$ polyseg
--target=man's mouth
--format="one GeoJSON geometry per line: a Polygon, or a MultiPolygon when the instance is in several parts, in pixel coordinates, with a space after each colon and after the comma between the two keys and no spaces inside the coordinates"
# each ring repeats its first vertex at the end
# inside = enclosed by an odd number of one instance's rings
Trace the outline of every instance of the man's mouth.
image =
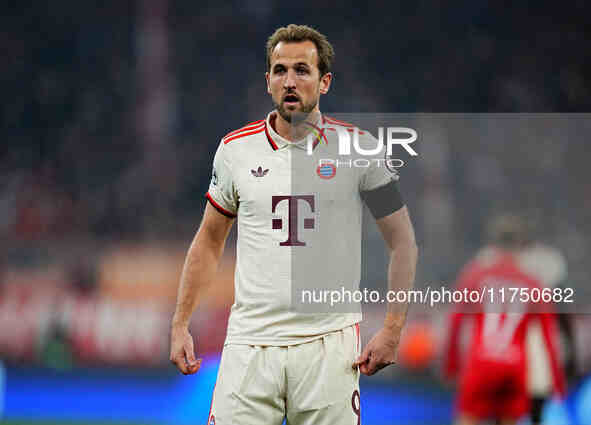
{"type": "Polygon", "coordinates": [[[298,96],[294,94],[289,94],[284,97],[283,102],[286,106],[292,106],[296,105],[300,101],[298,96]]]}

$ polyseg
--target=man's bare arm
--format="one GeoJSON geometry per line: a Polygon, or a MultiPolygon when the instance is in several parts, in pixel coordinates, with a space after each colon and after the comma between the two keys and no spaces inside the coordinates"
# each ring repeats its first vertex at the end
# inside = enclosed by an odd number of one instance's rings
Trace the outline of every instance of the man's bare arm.
{"type": "MultiPolygon", "coordinates": [[[[409,290],[413,287],[418,253],[413,227],[406,206],[395,212],[376,221],[390,252],[390,259],[388,273],[389,291],[409,290]]],[[[394,363],[396,350],[399,342],[400,334],[405,322],[408,303],[389,302],[383,328],[371,339],[353,366],[359,366],[361,372],[367,375],[371,375],[387,365],[394,363]]]]}
{"type": "Polygon", "coordinates": [[[206,207],[203,219],[199,229],[194,238],[186,256],[178,291],[176,309],[172,320],[171,339],[171,350],[170,359],[183,374],[191,374],[198,371],[201,361],[195,359],[193,340],[188,330],[189,321],[193,312],[201,300],[205,291],[214,281],[219,263],[227,237],[234,220],[221,214],[208,203],[206,207]]]}
{"type": "MultiPolygon", "coordinates": [[[[418,253],[413,227],[406,206],[396,212],[377,221],[378,226],[390,250],[390,259],[388,273],[389,290],[394,291],[404,290],[405,291],[409,290],[413,287],[414,283],[418,253]]],[[[399,334],[405,322],[408,308],[408,303],[389,302],[387,306],[387,311],[384,323],[385,328],[399,334]]]]}

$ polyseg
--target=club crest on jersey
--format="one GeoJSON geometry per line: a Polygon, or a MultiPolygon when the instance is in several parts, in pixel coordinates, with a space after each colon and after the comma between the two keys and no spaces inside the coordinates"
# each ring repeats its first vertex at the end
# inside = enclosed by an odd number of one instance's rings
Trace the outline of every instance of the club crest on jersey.
{"type": "Polygon", "coordinates": [[[208,423],[208,425],[215,425],[215,419],[214,415],[211,415],[210,419],[208,423]]]}
{"type": "Polygon", "coordinates": [[[336,174],[336,168],[334,164],[323,164],[318,166],[316,172],[319,177],[323,179],[329,179],[333,178],[336,174]]]}
{"type": "Polygon", "coordinates": [[[260,165],[257,170],[250,169],[253,176],[258,177],[264,177],[269,171],[269,169],[265,169],[264,171],[260,165]]]}

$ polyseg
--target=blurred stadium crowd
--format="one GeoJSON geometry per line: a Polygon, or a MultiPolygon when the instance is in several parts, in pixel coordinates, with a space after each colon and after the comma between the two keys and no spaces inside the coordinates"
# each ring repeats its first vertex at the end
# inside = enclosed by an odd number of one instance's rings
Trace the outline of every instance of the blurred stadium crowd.
{"type": "MultiPolygon", "coordinates": [[[[293,22],[310,24],[325,33],[337,51],[332,92],[322,100],[322,110],[338,113],[403,112],[583,112],[591,109],[591,64],[585,50],[589,34],[584,24],[590,8],[583,1],[561,8],[546,0],[535,6],[464,0],[452,8],[444,1],[394,3],[383,1],[336,6],[321,2],[232,1],[214,2],[143,0],[134,3],[110,0],[91,4],[66,0],[59,2],[24,2],[3,6],[1,44],[4,60],[0,82],[5,101],[1,104],[0,187],[0,350],[14,360],[50,362],[68,350],[74,361],[131,362],[148,352],[145,362],[166,361],[168,315],[186,247],[198,225],[218,140],[227,132],[264,116],[272,107],[264,83],[266,39],[277,26],[293,22]],[[102,344],[112,347],[113,341],[132,344],[123,353],[101,351],[102,344]],[[69,319],[73,310],[92,311],[89,322],[69,319]]],[[[422,251],[417,284],[452,281],[458,269],[483,241],[482,225],[491,214],[505,209],[528,214],[543,240],[562,250],[569,264],[569,285],[583,287],[589,276],[591,181],[587,176],[586,141],[570,134],[569,138],[549,137],[515,146],[484,144],[467,138],[419,148],[422,160],[402,173],[402,190],[412,211],[422,251]]],[[[231,301],[231,273],[208,313],[216,327],[207,328],[206,348],[214,351],[221,346],[227,306],[231,301]]],[[[375,270],[371,280],[383,281],[383,270],[375,270]]]]}

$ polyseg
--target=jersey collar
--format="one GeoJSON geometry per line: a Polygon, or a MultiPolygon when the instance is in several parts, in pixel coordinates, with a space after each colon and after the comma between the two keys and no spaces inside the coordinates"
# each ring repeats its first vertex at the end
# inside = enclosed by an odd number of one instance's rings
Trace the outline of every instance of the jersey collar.
{"type": "MultiPolygon", "coordinates": [[[[296,147],[306,151],[307,148],[307,138],[304,138],[298,141],[293,142],[286,139],[281,136],[276,132],[271,124],[276,119],[277,113],[276,111],[272,111],[267,116],[265,122],[265,132],[270,145],[273,150],[277,150],[284,149],[290,146],[296,147]]],[[[323,126],[325,122],[324,118],[322,114],[315,125],[315,131],[317,134],[316,138],[313,144],[314,149],[322,140],[326,141],[326,137],[324,134],[324,130],[323,126]]]]}

